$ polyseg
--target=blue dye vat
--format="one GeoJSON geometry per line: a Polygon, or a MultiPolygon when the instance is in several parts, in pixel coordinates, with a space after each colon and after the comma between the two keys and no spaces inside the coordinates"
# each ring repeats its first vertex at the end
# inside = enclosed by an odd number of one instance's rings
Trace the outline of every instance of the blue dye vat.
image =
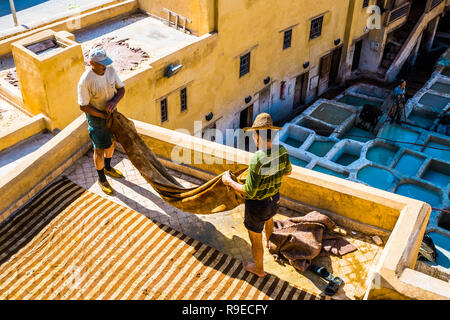
{"type": "Polygon", "coordinates": [[[292,156],[290,156],[290,160],[292,165],[294,165],[302,167],[306,167],[308,163],[308,162],[297,158],[292,156]]]}
{"type": "Polygon", "coordinates": [[[354,127],[346,133],[342,138],[345,139],[349,139],[362,142],[366,142],[374,138],[372,133],[365,130],[363,130],[359,128],[354,127]]]}
{"type": "Polygon", "coordinates": [[[375,105],[373,106],[378,106],[378,107],[382,105],[382,102],[372,100],[363,98],[356,96],[350,95],[346,95],[337,101],[350,105],[357,106],[363,106],[366,104],[375,105]]]}
{"type": "Polygon", "coordinates": [[[450,94],[450,85],[446,84],[447,83],[436,82],[435,84],[430,87],[430,89],[447,94],[450,94]]]}
{"type": "Polygon", "coordinates": [[[367,151],[366,158],[371,161],[381,165],[388,166],[389,166],[393,159],[398,149],[393,146],[390,148],[388,148],[380,146],[374,146],[367,151]]]}
{"type": "Polygon", "coordinates": [[[303,141],[289,137],[290,138],[287,138],[284,142],[289,145],[295,148],[297,148],[301,146],[303,144],[304,140],[303,141]]]}
{"type": "Polygon", "coordinates": [[[359,171],[357,175],[357,179],[364,182],[373,187],[381,189],[386,190],[390,188],[394,182],[395,178],[393,174],[387,170],[370,166],[367,166],[359,171]]]}
{"type": "Polygon", "coordinates": [[[313,142],[309,149],[307,151],[316,155],[320,157],[324,157],[328,152],[335,144],[335,142],[323,141],[316,141],[314,142],[313,142]]]}
{"type": "Polygon", "coordinates": [[[400,159],[395,166],[395,170],[396,170],[408,176],[415,176],[423,163],[425,158],[412,155],[408,153],[404,153],[401,157],[400,159]]]}
{"type": "Polygon", "coordinates": [[[450,183],[450,176],[438,171],[432,169],[428,169],[425,173],[422,178],[425,180],[429,181],[435,185],[440,186],[444,188],[450,183]]]}
{"type": "Polygon", "coordinates": [[[450,244],[450,239],[447,237],[439,233],[435,232],[430,232],[432,233],[428,233],[428,234],[432,239],[437,251],[436,264],[437,264],[445,268],[450,268],[450,250],[449,252],[450,244]]]}
{"type": "Polygon", "coordinates": [[[337,172],[326,168],[319,165],[317,165],[312,169],[315,171],[327,174],[341,178],[345,178],[344,179],[348,177],[348,174],[342,173],[337,172]]]}
{"type": "Polygon", "coordinates": [[[396,193],[404,196],[423,201],[429,204],[433,207],[437,207],[441,205],[441,200],[438,194],[428,189],[416,184],[401,184],[397,189],[396,193]]]}
{"type": "Polygon", "coordinates": [[[350,165],[351,164],[357,160],[359,159],[359,157],[348,153],[343,153],[335,162],[341,165],[346,166],[350,165]]]}
{"type": "Polygon", "coordinates": [[[418,139],[420,135],[418,132],[410,130],[393,125],[388,125],[383,128],[380,137],[381,138],[394,141],[399,143],[404,142],[408,143],[405,145],[410,148],[410,143],[415,143],[418,139]]]}
{"type": "Polygon", "coordinates": [[[424,105],[436,112],[441,112],[446,105],[450,102],[450,99],[448,98],[433,94],[429,93],[425,93],[419,101],[419,103],[424,105]]]}
{"type": "Polygon", "coordinates": [[[432,157],[442,159],[446,161],[450,161],[450,146],[439,143],[433,141],[429,141],[423,151],[426,154],[431,156],[432,157]]]}
{"type": "Polygon", "coordinates": [[[414,112],[413,111],[407,119],[413,122],[417,125],[421,127],[421,128],[428,129],[433,125],[435,119],[424,117],[414,112]]]}

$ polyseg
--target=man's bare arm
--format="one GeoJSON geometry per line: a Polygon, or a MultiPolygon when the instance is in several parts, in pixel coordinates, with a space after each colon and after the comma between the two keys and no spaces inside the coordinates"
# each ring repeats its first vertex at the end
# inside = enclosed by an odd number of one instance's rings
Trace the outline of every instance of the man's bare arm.
{"type": "Polygon", "coordinates": [[[245,191],[243,189],[243,185],[233,180],[230,175],[229,171],[228,171],[222,176],[222,180],[224,184],[231,187],[232,188],[236,191],[244,195],[246,195],[245,191]]]}
{"type": "Polygon", "coordinates": [[[112,113],[115,109],[120,100],[122,99],[125,93],[125,88],[123,87],[118,89],[116,94],[115,95],[107,104],[107,109],[106,109],[108,113],[112,113]]]}
{"type": "Polygon", "coordinates": [[[89,104],[88,105],[82,106],[80,106],[80,110],[84,112],[89,114],[89,115],[105,119],[107,119],[107,114],[103,112],[100,111],[94,107],[89,104]]]}

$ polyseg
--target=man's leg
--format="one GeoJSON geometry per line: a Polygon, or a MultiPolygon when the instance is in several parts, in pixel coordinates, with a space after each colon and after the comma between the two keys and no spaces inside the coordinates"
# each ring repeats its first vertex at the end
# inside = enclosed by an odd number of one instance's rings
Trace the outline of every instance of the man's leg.
{"type": "Polygon", "coordinates": [[[105,168],[107,171],[111,171],[111,160],[115,150],[115,140],[113,139],[111,139],[112,143],[110,148],[104,150],[105,158],[105,168]]]}
{"type": "Polygon", "coordinates": [[[255,263],[249,262],[244,262],[243,265],[244,269],[260,277],[264,276],[263,260],[263,256],[264,252],[263,253],[262,237],[262,233],[258,233],[248,230],[249,236],[251,242],[252,248],[252,253],[255,263]]]}
{"type": "Polygon", "coordinates": [[[266,243],[266,247],[269,248],[269,240],[272,234],[274,226],[273,219],[274,218],[271,218],[265,222],[264,231],[265,229],[266,243]]]}
{"type": "Polygon", "coordinates": [[[104,172],[104,154],[105,150],[103,149],[95,149],[94,147],[94,162],[96,169],[98,173],[100,182],[106,182],[106,178],[104,172]]]}
{"type": "Polygon", "coordinates": [[[121,178],[124,176],[123,175],[120,171],[116,169],[111,167],[111,161],[115,150],[114,145],[115,147],[115,140],[111,139],[112,142],[111,147],[105,150],[105,173],[112,177],[117,178],[121,178]]]}

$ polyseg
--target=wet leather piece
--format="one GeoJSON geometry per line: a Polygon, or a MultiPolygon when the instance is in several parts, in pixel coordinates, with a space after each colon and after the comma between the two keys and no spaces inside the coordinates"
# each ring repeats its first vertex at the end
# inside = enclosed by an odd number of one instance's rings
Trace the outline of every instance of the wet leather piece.
{"type": "Polygon", "coordinates": [[[358,249],[345,239],[330,232],[336,227],[335,223],[327,216],[316,211],[312,211],[304,216],[291,218],[282,221],[274,220],[274,229],[269,241],[269,252],[274,255],[276,260],[281,262],[286,260],[294,267],[303,273],[310,265],[313,259],[322,254],[327,254],[331,253],[338,256],[342,256],[358,249]]]}

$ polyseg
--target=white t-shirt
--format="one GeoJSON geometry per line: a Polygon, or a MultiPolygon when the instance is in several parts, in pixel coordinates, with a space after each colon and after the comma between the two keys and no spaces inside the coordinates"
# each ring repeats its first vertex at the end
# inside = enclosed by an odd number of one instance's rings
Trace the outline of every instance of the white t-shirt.
{"type": "Polygon", "coordinates": [[[106,68],[105,75],[97,75],[90,67],[84,72],[79,81],[78,86],[78,101],[79,105],[84,106],[90,104],[97,109],[101,111],[106,111],[107,102],[113,98],[117,92],[117,89],[124,87],[124,85],[117,74],[114,68],[111,66],[106,68]]]}

